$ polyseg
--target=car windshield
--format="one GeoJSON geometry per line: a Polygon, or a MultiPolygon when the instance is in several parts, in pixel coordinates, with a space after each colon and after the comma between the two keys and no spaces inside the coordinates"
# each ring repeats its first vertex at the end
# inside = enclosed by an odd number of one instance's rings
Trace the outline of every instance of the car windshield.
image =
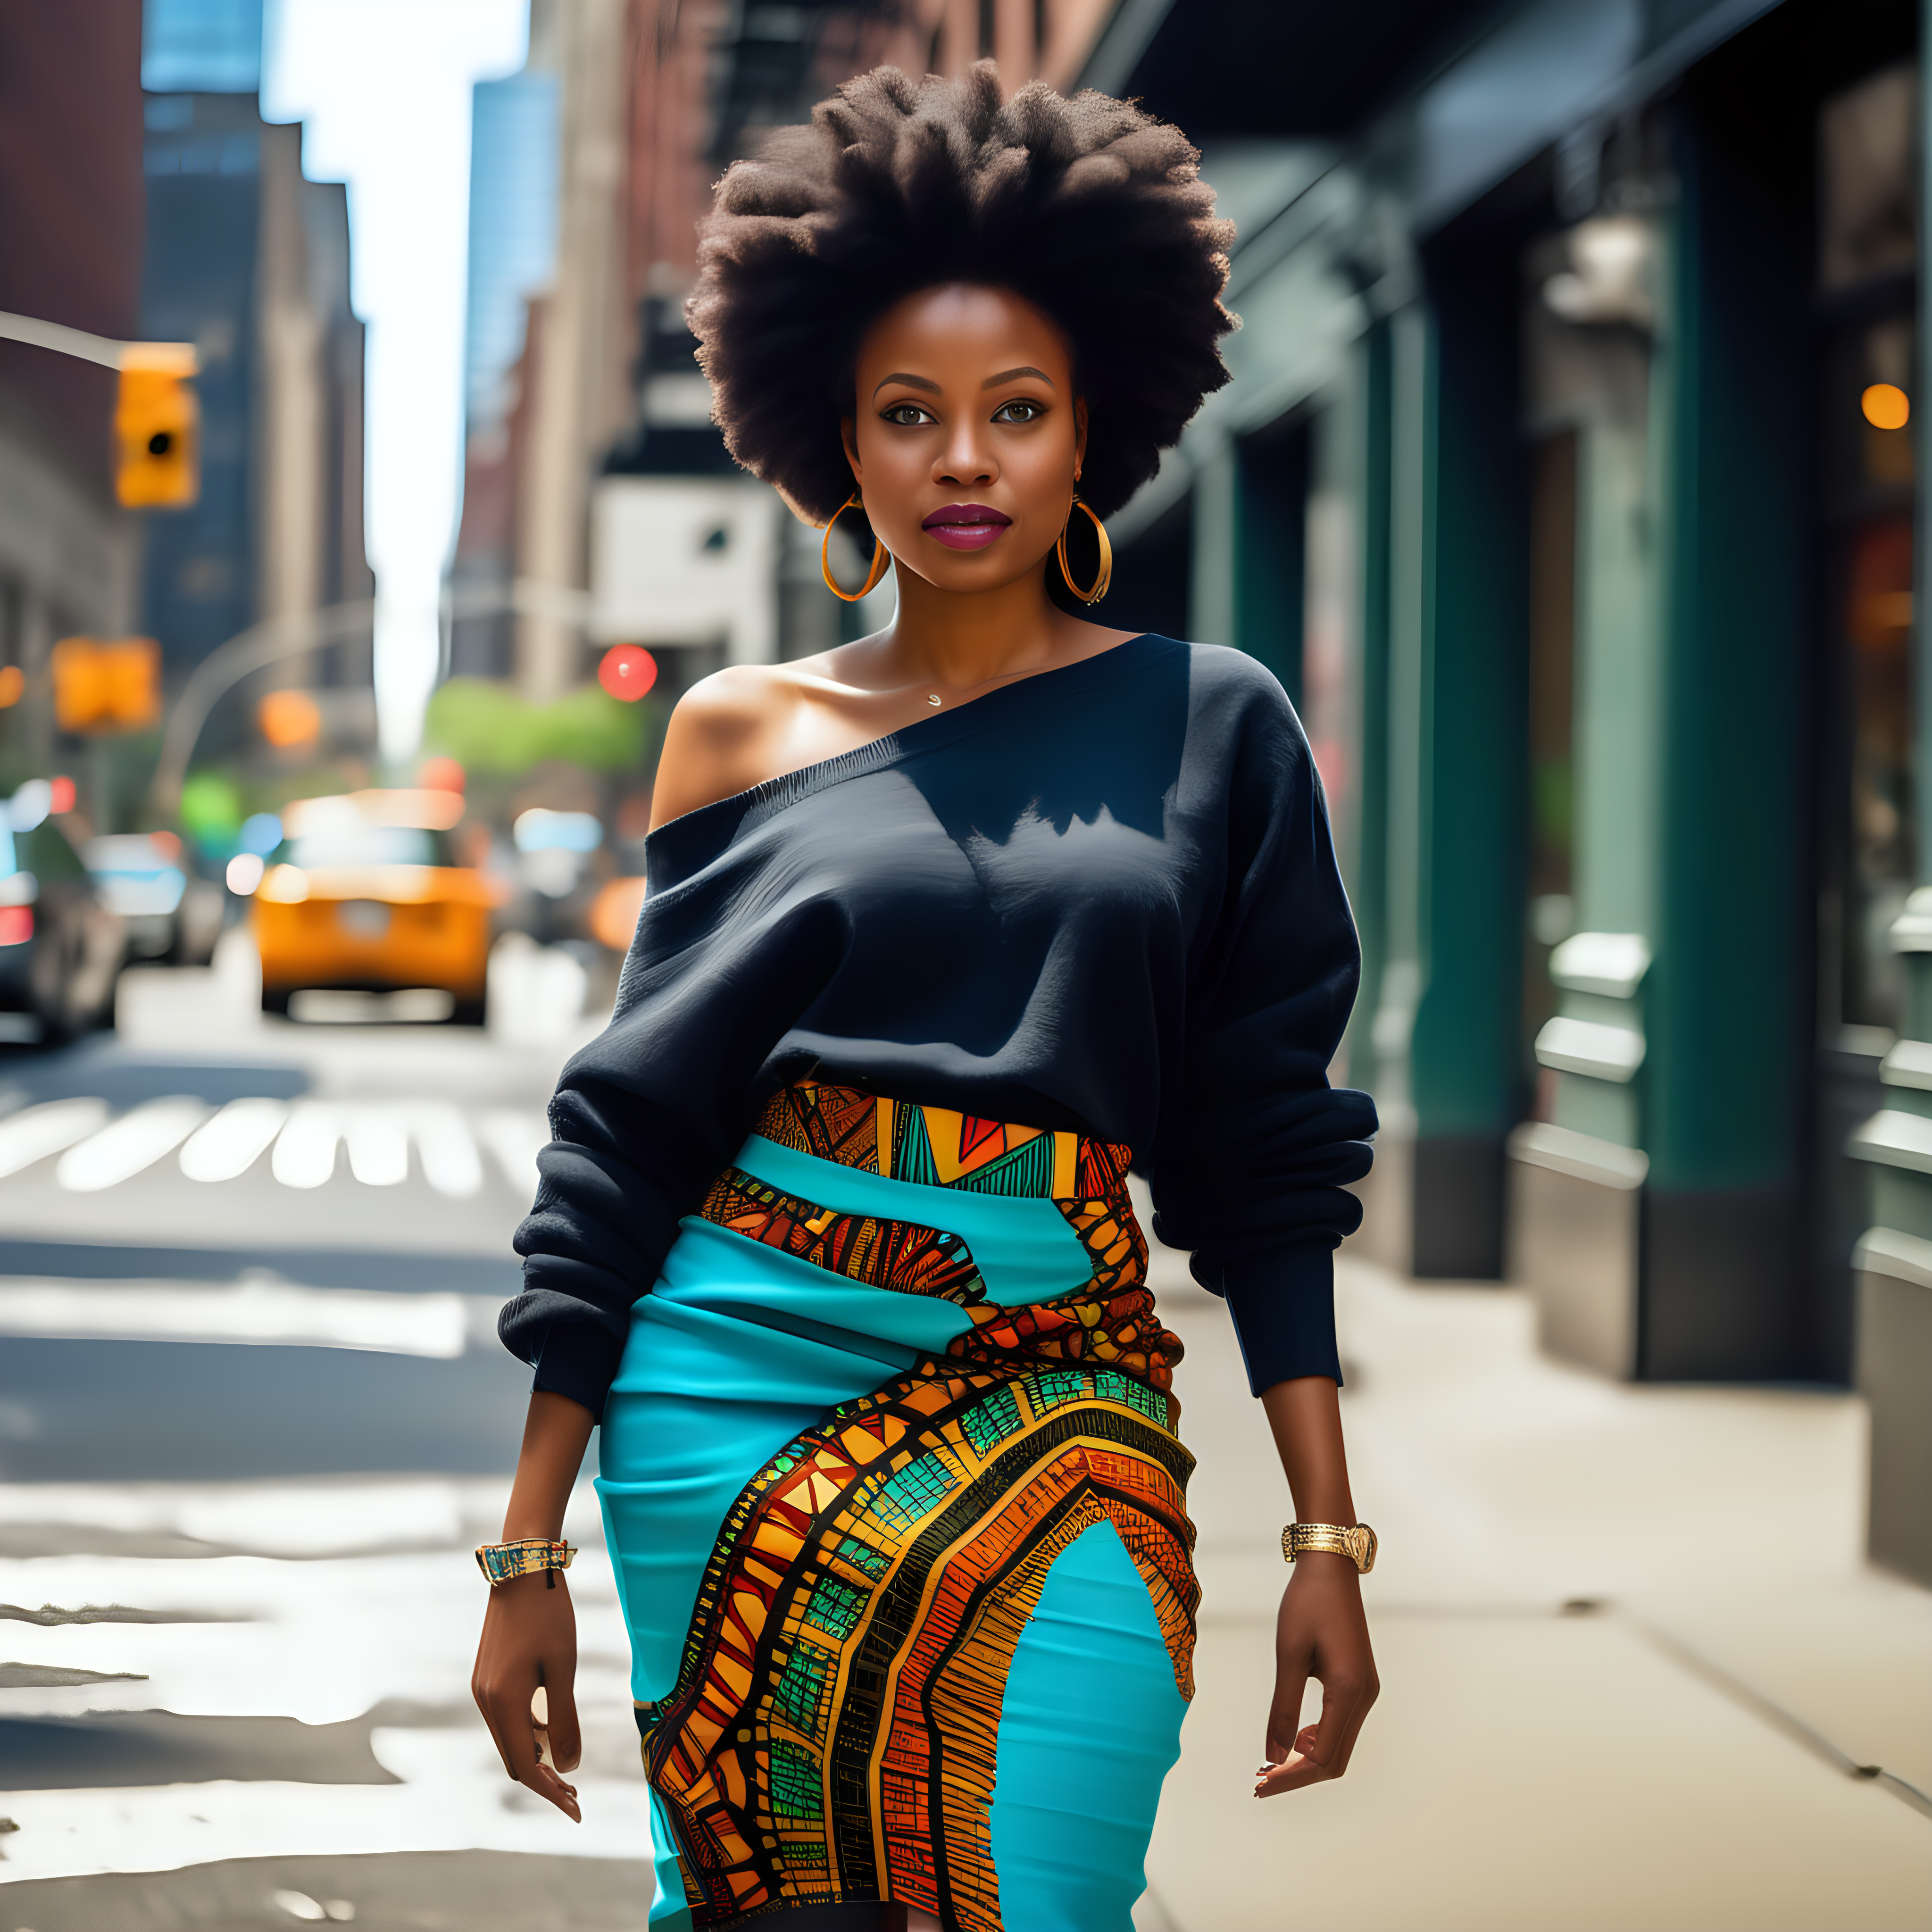
{"type": "Polygon", "coordinates": [[[420,828],[337,824],[299,836],[290,842],[288,855],[293,864],[303,868],[399,865],[431,866],[448,863],[437,834],[420,828]]]}

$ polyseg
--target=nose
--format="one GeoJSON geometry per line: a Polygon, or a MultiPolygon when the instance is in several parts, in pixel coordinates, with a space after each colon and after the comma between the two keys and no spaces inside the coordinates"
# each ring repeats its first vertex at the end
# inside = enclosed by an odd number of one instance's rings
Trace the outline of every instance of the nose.
{"type": "Polygon", "coordinates": [[[999,467],[982,438],[982,427],[968,412],[955,420],[933,465],[932,479],[937,484],[956,487],[988,484],[998,479],[999,467]]]}

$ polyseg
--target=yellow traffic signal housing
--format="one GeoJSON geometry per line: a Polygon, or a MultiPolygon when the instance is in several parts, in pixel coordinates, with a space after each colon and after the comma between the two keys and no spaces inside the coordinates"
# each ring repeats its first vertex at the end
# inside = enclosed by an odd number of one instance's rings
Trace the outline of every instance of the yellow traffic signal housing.
{"type": "Polygon", "coordinates": [[[74,636],[56,643],[51,655],[56,724],[62,731],[92,734],[142,730],[159,722],[161,710],[160,648],[153,639],[139,638],[106,641],[74,636]]]}
{"type": "Polygon", "coordinates": [[[116,493],[120,503],[128,507],[184,507],[194,502],[199,493],[199,406],[190,381],[195,370],[194,351],[185,345],[130,344],[122,353],[115,427],[117,441],[116,493]]]}

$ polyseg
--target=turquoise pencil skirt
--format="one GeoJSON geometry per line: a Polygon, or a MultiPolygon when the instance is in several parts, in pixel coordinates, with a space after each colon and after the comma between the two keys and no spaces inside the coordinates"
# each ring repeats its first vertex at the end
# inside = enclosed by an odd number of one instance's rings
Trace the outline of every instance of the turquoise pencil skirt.
{"type": "Polygon", "coordinates": [[[1129,1932],[1156,1804],[1190,1694],[1196,1588],[1172,1371],[1180,1346],[1160,1324],[1145,1284],[1145,1248],[1124,1191],[1127,1150],[1072,1134],[1039,1132],[811,1084],[784,1090],[674,1245],[654,1292],[640,1299],[603,1423],[598,1491],[633,1651],[633,1688],[651,1788],[658,1928],[880,1924],[891,1903],[932,1912],[950,1932],[1129,1932]]]}

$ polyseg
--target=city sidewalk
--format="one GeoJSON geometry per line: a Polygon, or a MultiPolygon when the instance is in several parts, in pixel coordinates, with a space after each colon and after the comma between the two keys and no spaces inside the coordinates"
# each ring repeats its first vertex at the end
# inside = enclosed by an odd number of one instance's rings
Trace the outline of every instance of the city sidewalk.
{"type": "Polygon", "coordinates": [[[1197,1696],[1152,1846],[1138,1932],[1269,1932],[1291,1922],[1370,1932],[1594,1932],[1594,1928],[1912,1928],[1932,1922],[1932,1594],[1864,1566],[1861,1557],[1864,1415],[1855,1397],[1801,1390],[1613,1386],[1540,1357],[1527,1298],[1508,1288],[1407,1283],[1344,1251],[1337,1271],[1346,1408],[1356,1503],[1382,1539],[1378,1566],[1364,1586],[1384,1688],[1344,1781],[1262,1804],[1249,1796],[1270,1694],[1285,1486],[1221,1306],[1189,1283],[1178,1256],[1156,1257],[1160,1306],[1189,1349],[1178,1379],[1184,1434],[1199,1460],[1191,1493],[1203,1590],[1197,1696]]]}

